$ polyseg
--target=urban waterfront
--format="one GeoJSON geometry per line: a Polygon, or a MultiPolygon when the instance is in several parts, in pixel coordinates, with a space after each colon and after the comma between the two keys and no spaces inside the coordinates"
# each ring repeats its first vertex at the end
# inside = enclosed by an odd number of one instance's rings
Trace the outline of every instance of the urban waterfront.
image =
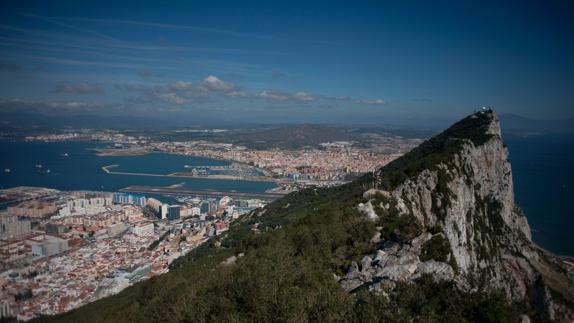
{"type": "Polygon", "coordinates": [[[102,166],[113,165],[119,165],[113,170],[120,172],[162,174],[164,175],[176,172],[182,172],[186,170],[185,165],[202,166],[225,166],[230,162],[206,158],[160,153],[131,156],[98,156],[93,149],[102,143],[72,141],[68,142],[36,142],[14,141],[0,141],[0,164],[2,171],[0,178],[0,189],[18,186],[32,186],[52,188],[62,190],[76,190],[117,191],[123,188],[136,185],[155,186],[169,186],[176,185],[183,189],[231,191],[248,192],[262,192],[275,187],[275,183],[270,182],[191,178],[145,176],[108,174],[102,170],[102,166]],[[49,169],[50,173],[45,175],[39,174],[36,165],[42,165],[42,169],[49,169]]]}
{"type": "Polygon", "coordinates": [[[48,142],[0,141],[2,172],[0,183],[3,203],[0,208],[0,318],[15,317],[23,321],[42,315],[51,315],[65,312],[107,296],[115,294],[138,282],[169,272],[171,263],[212,238],[224,234],[234,219],[257,208],[264,207],[270,197],[275,198],[281,194],[264,191],[276,186],[273,182],[172,177],[167,175],[196,167],[225,169],[230,162],[206,158],[164,153],[124,156],[97,156],[95,149],[98,145],[93,142],[80,141],[48,142]],[[139,185],[147,185],[145,195],[122,193],[128,188],[136,189],[139,185]],[[119,173],[107,173],[102,167],[112,165],[119,173]]]}
{"type": "MultiPolygon", "coordinates": [[[[45,187],[63,190],[79,190],[116,191],[129,186],[168,186],[182,184],[179,188],[191,190],[209,190],[251,192],[262,192],[275,187],[275,183],[265,182],[191,178],[165,177],[107,174],[100,167],[107,165],[120,165],[113,170],[124,172],[164,174],[185,171],[185,165],[204,166],[222,166],[230,164],[226,161],[197,157],[160,153],[131,156],[97,156],[94,149],[102,143],[86,142],[44,142],[0,141],[0,165],[2,169],[9,168],[11,173],[3,172],[0,176],[0,189],[18,186],[32,186],[45,187]],[[38,164],[50,169],[51,173],[47,175],[39,175],[34,167],[38,164]]],[[[568,196],[572,196],[572,184],[574,180],[574,157],[572,151],[574,140],[571,136],[536,136],[528,137],[504,136],[509,148],[515,183],[515,193],[518,205],[523,209],[533,229],[533,239],[541,246],[559,254],[574,255],[574,244],[568,237],[574,225],[572,211],[567,207],[568,196]]]]}

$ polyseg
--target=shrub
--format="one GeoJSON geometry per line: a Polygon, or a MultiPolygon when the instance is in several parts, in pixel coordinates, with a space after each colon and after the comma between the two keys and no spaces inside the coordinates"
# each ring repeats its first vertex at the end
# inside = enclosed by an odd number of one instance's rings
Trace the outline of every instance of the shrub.
{"type": "Polygon", "coordinates": [[[451,252],[450,244],[446,238],[442,234],[438,234],[433,236],[430,240],[424,243],[422,247],[421,257],[420,257],[422,261],[433,260],[444,262],[448,261],[448,256],[451,252]]]}

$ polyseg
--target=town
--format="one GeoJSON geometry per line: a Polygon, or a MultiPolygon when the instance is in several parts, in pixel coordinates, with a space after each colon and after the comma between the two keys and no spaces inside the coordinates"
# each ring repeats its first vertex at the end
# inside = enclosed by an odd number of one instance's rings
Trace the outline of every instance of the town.
{"type": "Polygon", "coordinates": [[[114,294],[137,282],[169,271],[170,263],[209,239],[228,230],[230,222],[242,214],[265,205],[266,201],[255,199],[233,199],[225,196],[220,198],[194,196],[177,198],[177,204],[164,203],[155,198],[123,193],[89,192],[66,192],[42,188],[17,187],[0,191],[0,203],[10,205],[0,213],[0,305],[1,317],[15,317],[21,320],[28,320],[37,316],[61,313],[106,296],[114,294]]]}
{"type": "MultiPolygon", "coordinates": [[[[357,175],[372,171],[392,161],[422,142],[422,139],[378,134],[368,134],[368,138],[365,142],[347,141],[334,141],[324,142],[314,146],[286,149],[269,148],[261,149],[249,148],[243,145],[205,140],[189,140],[183,141],[163,140],[140,135],[130,135],[110,130],[83,129],[85,130],[71,130],[64,133],[28,136],[24,139],[31,141],[62,141],[79,140],[100,142],[108,146],[97,149],[98,154],[115,156],[136,155],[157,152],[203,157],[234,162],[234,168],[231,173],[219,172],[215,173],[194,168],[184,172],[170,175],[200,177],[205,176],[215,179],[279,180],[279,184],[289,190],[294,187],[338,185],[352,179],[357,175]]],[[[219,133],[225,129],[217,129],[219,133]]]]}
{"type": "MultiPolygon", "coordinates": [[[[230,162],[227,166],[184,166],[181,171],[169,174],[147,174],[116,171],[118,165],[101,165],[102,172],[112,175],[165,176],[275,182],[276,187],[263,192],[221,192],[209,190],[187,190],[175,185],[164,187],[132,186],[125,187],[116,192],[66,191],[34,187],[14,187],[0,191],[0,317],[15,317],[19,320],[27,320],[43,315],[52,315],[65,312],[107,296],[115,294],[140,281],[168,272],[172,262],[210,239],[227,231],[232,221],[242,215],[264,206],[270,201],[287,193],[311,186],[328,186],[339,185],[387,164],[415,146],[423,140],[372,134],[369,143],[352,141],[332,141],[296,148],[249,148],[244,145],[201,139],[193,139],[176,141],[141,135],[132,135],[110,130],[85,129],[31,136],[27,136],[24,140],[48,142],[91,141],[96,142],[95,154],[102,156],[127,156],[154,153],[163,153],[210,158],[230,162]]],[[[216,133],[227,131],[219,128],[216,133]]]]}

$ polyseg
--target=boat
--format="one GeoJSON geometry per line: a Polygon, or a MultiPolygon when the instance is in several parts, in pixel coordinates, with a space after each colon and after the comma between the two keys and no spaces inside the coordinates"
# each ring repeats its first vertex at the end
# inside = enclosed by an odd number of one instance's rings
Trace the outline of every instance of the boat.
{"type": "Polygon", "coordinates": [[[40,168],[37,170],[38,174],[43,175],[47,175],[51,173],[50,169],[46,168],[40,168]]]}
{"type": "Polygon", "coordinates": [[[63,157],[67,157],[70,155],[68,153],[64,153],[60,155],[63,157]]]}
{"type": "Polygon", "coordinates": [[[6,173],[11,173],[11,169],[9,168],[5,168],[4,171],[6,173]]]}
{"type": "Polygon", "coordinates": [[[36,164],[35,167],[37,168],[41,168],[44,167],[40,164],[36,164]]]}

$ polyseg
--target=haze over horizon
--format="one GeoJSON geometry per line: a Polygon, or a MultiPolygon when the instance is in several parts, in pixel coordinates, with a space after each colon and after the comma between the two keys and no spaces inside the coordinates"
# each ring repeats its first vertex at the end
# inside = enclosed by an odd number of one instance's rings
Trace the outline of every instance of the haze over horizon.
{"type": "Polygon", "coordinates": [[[436,4],[415,1],[407,3],[293,2],[241,3],[232,1],[159,3],[146,1],[134,3],[101,1],[97,3],[28,1],[3,3],[0,15],[0,112],[77,115],[158,117],[191,123],[368,123],[435,124],[456,119],[481,106],[492,106],[501,114],[509,113],[537,119],[574,119],[572,104],[574,89],[574,12],[572,4],[536,2],[480,3],[443,2],[436,4]]]}

